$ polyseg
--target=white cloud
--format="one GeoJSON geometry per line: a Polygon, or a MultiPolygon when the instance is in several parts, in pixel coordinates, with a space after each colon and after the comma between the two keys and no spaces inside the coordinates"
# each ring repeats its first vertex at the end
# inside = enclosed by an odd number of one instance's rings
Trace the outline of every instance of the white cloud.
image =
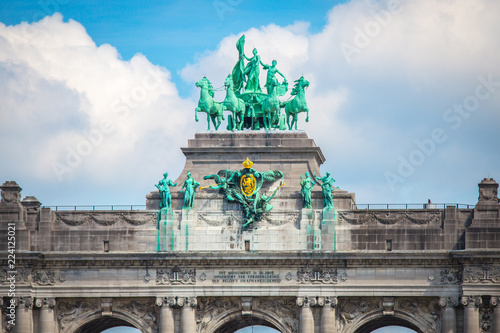
{"type": "MultiPolygon", "coordinates": [[[[500,175],[500,154],[488,142],[499,142],[500,87],[494,87],[494,91],[455,129],[449,119],[444,119],[445,111],[457,104],[463,104],[469,96],[474,96],[480,77],[496,82],[500,81],[500,68],[497,64],[497,57],[500,53],[499,26],[496,21],[500,11],[500,3],[489,0],[438,1],[434,0],[408,1],[387,0],[383,1],[357,0],[335,7],[330,11],[327,24],[319,34],[308,33],[307,25],[299,24],[301,28],[269,26],[247,31],[245,49],[248,56],[254,46],[258,48],[264,62],[275,58],[290,81],[303,75],[312,83],[307,93],[311,121],[307,123],[301,118],[301,127],[321,146],[327,159],[325,169],[333,171],[342,187],[356,192],[359,201],[368,202],[424,201],[428,198],[441,201],[458,201],[457,194],[472,204],[477,197],[478,165],[468,158],[472,153],[481,155],[492,164],[479,167],[483,173],[482,177],[500,175]],[[398,173],[400,158],[416,163],[410,175],[406,175],[391,189],[385,177],[386,172],[398,173]],[[417,143],[428,142],[436,128],[441,128],[446,139],[442,142],[435,142],[432,149],[419,153],[417,143]],[[454,154],[455,146],[462,147],[460,155],[454,154]],[[467,179],[467,188],[463,188],[463,179],[467,179]]],[[[234,64],[237,56],[235,44],[240,34],[223,39],[216,50],[203,55],[195,64],[188,65],[182,73],[184,78],[192,81],[205,75],[211,79],[214,86],[220,86],[234,64]]]]}
{"type": "Polygon", "coordinates": [[[26,23],[16,26],[0,26],[0,71],[3,75],[0,91],[0,98],[3,102],[0,110],[2,146],[1,153],[6,159],[2,166],[2,174],[13,179],[22,179],[31,174],[30,182],[36,179],[50,183],[55,187],[71,187],[77,185],[81,188],[95,186],[124,187],[124,182],[130,182],[132,192],[134,187],[151,185],[165,169],[180,168],[169,156],[181,158],[178,147],[184,144],[188,135],[185,130],[193,103],[180,98],[167,69],[152,65],[142,54],[137,54],[129,61],[122,61],[115,48],[109,45],[96,46],[81,24],[74,21],[63,22],[61,15],[55,14],[31,25],[36,34],[25,35],[26,23]]]}

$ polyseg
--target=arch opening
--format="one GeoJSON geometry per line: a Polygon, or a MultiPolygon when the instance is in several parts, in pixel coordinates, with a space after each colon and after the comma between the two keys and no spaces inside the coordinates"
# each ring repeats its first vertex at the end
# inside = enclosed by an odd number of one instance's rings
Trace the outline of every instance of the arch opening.
{"type": "Polygon", "coordinates": [[[118,327],[129,327],[137,329],[139,333],[141,331],[130,323],[124,320],[118,318],[110,317],[102,317],[104,318],[97,319],[89,322],[79,328],[75,333],[100,333],[108,329],[118,327]]]}
{"type": "Polygon", "coordinates": [[[403,327],[414,331],[418,333],[424,333],[423,331],[413,324],[401,318],[393,317],[388,317],[384,316],[379,318],[374,319],[366,323],[357,329],[354,333],[371,333],[377,330],[382,328],[395,327],[403,327]]]}
{"type": "Polygon", "coordinates": [[[275,329],[266,326],[252,325],[254,326],[250,326],[240,329],[234,333],[279,333],[279,331],[275,329]]]}
{"type": "Polygon", "coordinates": [[[255,326],[265,327],[273,329],[278,332],[280,332],[278,328],[272,324],[267,321],[263,319],[251,316],[241,316],[236,320],[232,320],[225,323],[217,329],[214,333],[233,333],[237,332],[242,329],[249,327],[255,326]]]}

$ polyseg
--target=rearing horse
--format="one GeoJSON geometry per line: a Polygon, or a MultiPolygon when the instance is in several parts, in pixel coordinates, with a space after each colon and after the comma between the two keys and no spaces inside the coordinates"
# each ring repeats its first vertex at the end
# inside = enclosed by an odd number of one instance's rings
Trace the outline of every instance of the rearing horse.
{"type": "Polygon", "coordinates": [[[232,112],[233,123],[231,130],[242,130],[245,112],[245,102],[241,99],[236,97],[234,90],[234,85],[233,80],[231,74],[226,78],[224,85],[226,89],[226,96],[223,104],[226,109],[232,112]]]}
{"type": "Polygon", "coordinates": [[[276,87],[279,85],[277,80],[274,76],[269,83],[269,90],[268,97],[263,101],[262,106],[264,125],[265,129],[267,130],[272,127],[277,114],[279,114],[281,110],[280,102],[277,96],[276,87]]]}
{"type": "Polygon", "coordinates": [[[223,115],[223,107],[222,103],[214,101],[213,98],[214,95],[213,88],[209,80],[205,77],[194,84],[201,89],[198,105],[195,110],[195,119],[197,123],[199,120],[197,114],[199,112],[203,112],[207,113],[208,130],[210,130],[210,119],[211,119],[216,131],[220,127],[221,121],[225,119],[223,115]]]}
{"type": "Polygon", "coordinates": [[[305,93],[304,88],[309,86],[309,82],[302,77],[300,79],[295,81],[296,83],[291,92],[291,95],[295,95],[295,98],[290,101],[283,103],[281,106],[285,108],[285,112],[287,119],[287,124],[290,131],[295,125],[295,130],[297,130],[297,125],[298,113],[303,112],[307,112],[306,121],[307,123],[309,120],[309,116],[308,109],[305,97],[305,93]],[[292,121],[290,124],[290,117],[292,117],[292,121]]]}

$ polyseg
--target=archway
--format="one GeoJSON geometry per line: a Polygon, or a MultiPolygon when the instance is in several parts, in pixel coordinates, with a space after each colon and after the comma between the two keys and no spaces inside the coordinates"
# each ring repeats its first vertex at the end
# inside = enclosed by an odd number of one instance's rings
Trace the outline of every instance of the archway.
{"type": "Polygon", "coordinates": [[[84,318],[78,318],[70,325],[64,328],[63,333],[100,333],[108,329],[118,327],[128,327],[137,329],[140,333],[152,333],[154,329],[147,325],[147,323],[140,321],[140,318],[135,318],[127,314],[119,312],[113,312],[113,316],[102,316],[102,312],[95,312],[89,315],[85,315],[84,318]]]}
{"type": "Polygon", "coordinates": [[[234,333],[244,328],[254,326],[265,327],[273,329],[276,331],[280,332],[276,326],[263,319],[252,316],[241,316],[236,320],[228,321],[221,325],[214,333],[234,333]]]}
{"type": "Polygon", "coordinates": [[[256,325],[252,326],[246,327],[235,332],[236,333],[278,333],[280,332],[276,330],[269,327],[256,325]]]}
{"type": "Polygon", "coordinates": [[[243,315],[241,311],[236,311],[229,313],[222,314],[216,318],[212,318],[210,322],[205,328],[204,332],[215,333],[234,333],[241,329],[254,326],[254,327],[259,326],[269,328],[282,333],[291,333],[297,329],[298,319],[296,322],[294,318],[288,318],[280,317],[258,310],[251,313],[253,314],[243,315]]]}
{"type": "Polygon", "coordinates": [[[377,329],[371,333],[415,333],[416,331],[404,327],[398,326],[387,326],[383,328],[377,329]]]}
{"type": "Polygon", "coordinates": [[[140,333],[140,331],[138,329],[130,327],[120,326],[119,327],[115,327],[113,328],[107,329],[101,333],[140,333]]]}
{"type": "MultiPolygon", "coordinates": [[[[358,328],[353,332],[358,333],[371,333],[377,330],[382,328],[397,327],[401,327],[406,328],[418,333],[425,333],[413,323],[409,321],[402,318],[391,316],[382,316],[369,321],[365,323],[358,328]]],[[[385,331],[391,331],[389,328],[385,331]]]]}

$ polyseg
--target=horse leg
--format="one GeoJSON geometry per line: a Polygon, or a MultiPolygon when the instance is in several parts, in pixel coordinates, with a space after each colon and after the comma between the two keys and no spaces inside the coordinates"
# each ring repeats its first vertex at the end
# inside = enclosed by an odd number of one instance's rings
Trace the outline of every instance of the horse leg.
{"type": "Polygon", "coordinates": [[[199,106],[198,108],[197,106],[195,109],[195,121],[198,122],[199,120],[197,114],[200,110],[199,106]]]}
{"type": "Polygon", "coordinates": [[[207,113],[207,117],[208,129],[206,130],[210,131],[210,115],[208,111],[207,113]]]}
{"type": "Polygon", "coordinates": [[[306,118],[306,122],[309,122],[309,109],[307,108],[305,109],[307,117],[306,118]]]}
{"type": "Polygon", "coordinates": [[[220,121],[220,116],[213,115],[211,118],[216,131],[218,130],[218,128],[220,125],[221,119],[220,121]]]}
{"type": "Polygon", "coordinates": [[[298,117],[298,113],[295,113],[294,115],[294,119],[293,121],[295,125],[295,130],[297,130],[298,117]]]}

